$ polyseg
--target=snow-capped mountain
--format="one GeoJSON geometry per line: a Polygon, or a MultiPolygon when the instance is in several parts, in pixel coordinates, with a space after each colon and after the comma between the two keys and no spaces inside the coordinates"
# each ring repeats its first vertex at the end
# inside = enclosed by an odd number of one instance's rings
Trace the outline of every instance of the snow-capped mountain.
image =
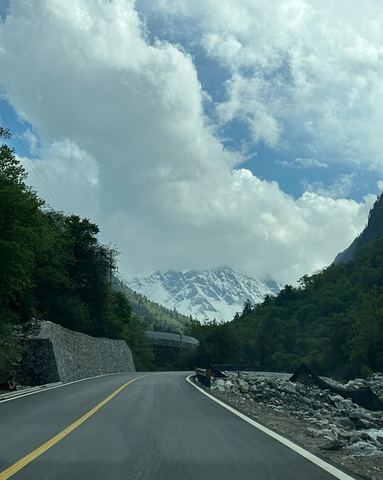
{"type": "Polygon", "coordinates": [[[145,278],[136,278],[130,281],[125,281],[126,285],[131,289],[144,295],[151,300],[171,309],[175,309],[185,315],[189,315],[201,321],[213,320],[222,321],[232,320],[236,312],[242,312],[244,304],[248,299],[254,304],[262,302],[265,296],[277,294],[282,287],[273,280],[261,280],[242,273],[234,272],[231,268],[223,267],[205,271],[194,271],[180,272],[170,271],[163,273],[157,271],[145,278]]]}

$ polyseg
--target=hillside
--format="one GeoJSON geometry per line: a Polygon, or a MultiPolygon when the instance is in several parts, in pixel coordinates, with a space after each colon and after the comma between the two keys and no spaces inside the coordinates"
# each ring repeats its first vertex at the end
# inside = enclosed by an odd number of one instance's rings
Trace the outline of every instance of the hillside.
{"type": "MultiPolygon", "coordinates": [[[[73,214],[69,215],[49,208],[27,184],[27,173],[13,150],[4,143],[0,147],[0,384],[10,379],[20,359],[21,346],[18,337],[14,335],[15,326],[17,331],[32,318],[48,320],[71,330],[95,337],[125,340],[132,349],[137,368],[148,369],[153,352],[142,325],[132,317],[129,305],[125,297],[117,292],[110,292],[110,272],[117,268],[116,251],[98,241],[99,227],[88,219],[73,214]]],[[[9,140],[11,133],[0,125],[0,139],[9,140]]]]}
{"type": "Polygon", "coordinates": [[[156,272],[145,278],[136,278],[128,283],[129,288],[170,309],[175,310],[204,322],[213,320],[220,321],[228,321],[233,319],[237,312],[242,312],[245,302],[249,301],[253,304],[261,303],[266,295],[274,295],[279,292],[280,286],[275,281],[252,277],[243,273],[237,272],[227,267],[222,267],[211,270],[199,271],[191,270],[184,272],[169,271],[164,273],[156,272]]]}
{"type": "Polygon", "coordinates": [[[335,265],[342,263],[346,263],[354,259],[357,250],[366,245],[368,245],[376,239],[383,235],[383,195],[381,194],[377,199],[373,207],[370,212],[367,224],[362,232],[351,244],[347,249],[337,255],[334,261],[335,265]]]}
{"type": "Polygon", "coordinates": [[[302,361],[315,370],[328,373],[339,378],[350,378],[360,375],[367,375],[370,371],[383,371],[383,239],[378,239],[370,244],[358,249],[355,255],[355,260],[345,264],[333,265],[319,273],[302,277],[298,289],[288,285],[275,297],[269,297],[260,306],[250,307],[233,321],[223,325],[205,326],[194,323],[191,335],[200,340],[203,349],[213,362],[237,364],[285,369],[296,369],[302,361]]]}
{"type": "Polygon", "coordinates": [[[160,331],[181,332],[187,333],[190,325],[190,317],[181,314],[175,310],[169,309],[149,300],[147,297],[130,289],[123,281],[114,277],[113,280],[113,288],[117,291],[123,292],[130,304],[134,313],[142,319],[147,329],[160,331]]]}

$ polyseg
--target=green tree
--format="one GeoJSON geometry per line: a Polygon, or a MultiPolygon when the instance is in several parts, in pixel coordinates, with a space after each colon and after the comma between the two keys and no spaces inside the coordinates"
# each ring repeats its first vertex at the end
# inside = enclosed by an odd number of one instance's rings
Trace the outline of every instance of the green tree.
{"type": "MultiPolygon", "coordinates": [[[[35,254],[39,239],[39,231],[42,220],[41,207],[43,203],[32,190],[28,188],[24,182],[25,176],[25,171],[16,158],[13,150],[4,144],[0,148],[0,308],[9,309],[19,314],[23,318],[27,318],[31,312],[30,296],[33,288],[33,273],[35,266],[35,254]]],[[[0,134],[7,139],[10,134],[1,127],[0,134]]]]}
{"type": "Polygon", "coordinates": [[[381,371],[383,368],[383,288],[375,286],[369,293],[364,296],[360,309],[357,310],[353,327],[354,336],[351,341],[351,362],[355,367],[356,373],[360,373],[361,368],[365,366],[369,367],[375,371],[381,371]]]}
{"type": "Polygon", "coordinates": [[[141,371],[153,369],[154,354],[152,346],[145,332],[145,326],[137,315],[132,314],[132,310],[128,301],[124,294],[120,292],[113,292],[113,312],[115,332],[118,338],[124,339],[131,348],[137,370],[141,371]]]}

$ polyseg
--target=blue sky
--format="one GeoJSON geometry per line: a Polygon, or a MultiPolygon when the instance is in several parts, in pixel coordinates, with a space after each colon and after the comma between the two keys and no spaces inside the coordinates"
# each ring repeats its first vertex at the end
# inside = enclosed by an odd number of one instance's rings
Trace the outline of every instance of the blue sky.
{"type": "MultiPolygon", "coordinates": [[[[336,155],[334,151],[324,149],[316,153],[317,165],[313,164],[305,168],[302,163],[295,163],[296,158],[313,159],[313,154],[310,149],[310,136],[298,126],[296,130],[291,129],[285,132],[288,145],[279,145],[272,148],[264,142],[253,143],[245,120],[237,118],[219,128],[217,132],[226,148],[236,150],[244,149],[247,160],[245,166],[259,178],[269,181],[277,181],[283,191],[297,198],[301,196],[308,183],[314,188],[320,182],[324,188],[333,189],[339,178],[353,176],[353,181],[348,183],[347,191],[343,187],[338,194],[361,202],[364,196],[374,191],[379,192],[376,182],[376,172],[371,172],[369,168],[357,168],[346,163],[328,161],[328,155],[336,155]]],[[[199,26],[194,24],[186,14],[184,18],[177,16],[174,21],[165,20],[160,12],[149,0],[139,0],[136,6],[142,20],[146,24],[149,41],[153,44],[158,40],[181,45],[193,58],[199,80],[204,90],[212,99],[205,104],[205,113],[215,122],[215,105],[227,100],[225,82],[231,80],[230,68],[226,68],[217,61],[208,56],[198,40],[199,26]]],[[[278,69],[278,74],[291,82],[288,61],[278,69]]],[[[250,65],[243,69],[245,76],[251,78],[255,71],[250,65]]],[[[272,83],[274,77],[270,75],[267,80],[272,83]]]]}
{"type": "Polygon", "coordinates": [[[251,274],[271,275],[279,281],[293,283],[302,275],[325,267],[362,230],[373,202],[383,186],[383,134],[383,92],[381,88],[383,49],[383,7],[378,1],[330,0],[209,0],[161,0],[154,2],[147,0],[72,0],[0,0],[0,109],[3,123],[8,121],[15,135],[13,145],[29,173],[29,182],[52,207],[90,217],[100,225],[102,241],[118,245],[121,253],[120,270],[126,276],[143,275],[159,269],[213,268],[224,264],[251,274]]]}

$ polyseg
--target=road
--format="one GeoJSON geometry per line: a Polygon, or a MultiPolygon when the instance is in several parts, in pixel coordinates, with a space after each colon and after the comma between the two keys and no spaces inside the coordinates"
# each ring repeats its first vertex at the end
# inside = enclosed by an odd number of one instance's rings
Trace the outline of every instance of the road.
{"type": "Polygon", "coordinates": [[[331,480],[337,478],[256,428],[208,398],[186,381],[187,373],[167,372],[147,375],[140,373],[112,375],[69,384],[62,387],[0,403],[0,479],[25,480],[39,479],[60,480],[109,480],[174,480],[219,480],[331,480]],[[104,404],[99,404],[122,386],[135,379],[104,404]],[[53,438],[52,445],[38,448],[53,438]]]}

